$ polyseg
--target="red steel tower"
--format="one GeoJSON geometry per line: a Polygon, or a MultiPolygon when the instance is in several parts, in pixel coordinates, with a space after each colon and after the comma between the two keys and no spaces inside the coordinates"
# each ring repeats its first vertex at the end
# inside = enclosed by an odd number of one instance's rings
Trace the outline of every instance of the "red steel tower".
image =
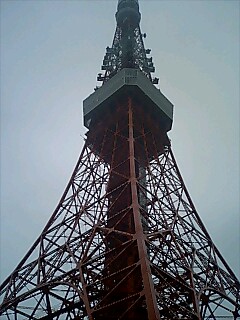
{"type": "Polygon", "coordinates": [[[159,80],[152,77],[154,68],[149,49],[145,49],[139,25],[141,17],[137,0],[119,0],[116,15],[117,26],[112,46],[107,48],[102,67],[104,74],[98,74],[98,80],[104,83],[83,102],[84,123],[88,130],[84,146],[69,183],[56,209],[39,237],[17,267],[1,286],[1,319],[128,319],[148,320],[163,319],[240,319],[240,284],[209,236],[191,200],[176,163],[167,133],[171,129],[173,116],[173,105],[155,86],[159,80]]]}

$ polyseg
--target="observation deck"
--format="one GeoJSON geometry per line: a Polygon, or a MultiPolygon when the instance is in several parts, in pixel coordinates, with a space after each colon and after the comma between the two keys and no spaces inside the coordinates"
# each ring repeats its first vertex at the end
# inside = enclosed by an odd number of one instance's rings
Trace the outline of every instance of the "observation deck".
{"type": "Polygon", "coordinates": [[[83,101],[84,125],[89,129],[90,124],[97,121],[98,117],[102,118],[106,112],[115,107],[124,97],[129,96],[133,98],[139,102],[146,108],[146,112],[153,114],[156,119],[161,125],[162,129],[166,132],[171,130],[173,119],[173,104],[163,95],[159,89],[155,87],[152,83],[139,69],[128,68],[124,68],[83,101]]]}

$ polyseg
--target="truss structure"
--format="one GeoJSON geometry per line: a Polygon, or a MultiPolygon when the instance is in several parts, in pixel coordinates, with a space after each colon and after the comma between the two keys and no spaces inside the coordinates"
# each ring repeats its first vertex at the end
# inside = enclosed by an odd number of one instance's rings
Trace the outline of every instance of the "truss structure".
{"type": "Polygon", "coordinates": [[[141,319],[240,319],[240,284],[212,241],[193,205],[178,168],[167,136],[144,105],[139,104],[133,97],[129,96],[112,111],[100,118],[89,131],[81,154],[69,183],[55,211],[40,236],[15,270],[0,287],[1,299],[1,319],[141,319]]]}
{"type": "Polygon", "coordinates": [[[146,36],[146,33],[142,34],[141,29],[139,24],[141,16],[139,10],[139,5],[137,0],[120,0],[118,3],[118,10],[116,14],[117,24],[115,33],[111,47],[106,47],[106,53],[103,60],[102,69],[105,74],[99,73],[97,79],[99,81],[103,81],[103,84],[110,79],[123,68],[136,68],[141,70],[150,81],[155,84],[158,84],[159,79],[151,77],[153,72],[154,74],[155,69],[152,57],[148,57],[152,49],[145,49],[143,40],[146,36]]]}
{"type": "Polygon", "coordinates": [[[152,59],[152,57],[148,57],[148,52],[149,54],[151,49],[145,50],[144,46],[143,37],[139,26],[132,30],[131,29],[131,33],[128,31],[129,36],[124,34],[122,29],[117,26],[112,45],[112,47],[107,47],[103,62],[102,68],[105,72],[104,77],[100,73],[97,80],[105,82],[112,77],[123,68],[139,68],[149,79],[153,81],[151,75],[155,70],[152,59]],[[130,50],[126,50],[125,47],[130,47],[130,50]]]}
{"type": "Polygon", "coordinates": [[[152,58],[146,58],[150,51],[145,49],[139,23],[141,17],[137,0],[118,0],[117,25],[112,47],[107,49],[102,68],[106,74],[98,74],[98,80],[103,82],[102,88],[85,100],[84,122],[89,131],[81,154],[68,185],[56,209],[39,237],[11,275],[0,285],[0,319],[15,320],[39,319],[46,320],[105,320],[109,319],[136,320],[197,320],[240,319],[240,283],[213,243],[192,202],[176,163],[167,134],[172,124],[172,103],[154,86],[159,80],[150,76],[154,69],[152,58]]]}

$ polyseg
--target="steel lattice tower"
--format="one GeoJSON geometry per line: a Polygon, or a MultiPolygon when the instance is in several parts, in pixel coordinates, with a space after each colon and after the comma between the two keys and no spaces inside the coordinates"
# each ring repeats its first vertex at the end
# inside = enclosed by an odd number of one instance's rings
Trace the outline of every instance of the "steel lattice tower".
{"type": "Polygon", "coordinates": [[[107,47],[102,67],[105,73],[98,75],[98,80],[104,83],[84,101],[84,123],[88,131],[83,149],[68,185],[57,207],[40,236],[13,272],[1,285],[1,319],[151,319],[240,319],[240,284],[212,241],[193,205],[176,163],[167,133],[172,127],[173,105],[154,85],[159,81],[151,76],[154,71],[152,59],[148,57],[150,50],[145,49],[139,25],[140,17],[138,0],[119,0],[116,16],[117,24],[112,47],[107,47]]]}

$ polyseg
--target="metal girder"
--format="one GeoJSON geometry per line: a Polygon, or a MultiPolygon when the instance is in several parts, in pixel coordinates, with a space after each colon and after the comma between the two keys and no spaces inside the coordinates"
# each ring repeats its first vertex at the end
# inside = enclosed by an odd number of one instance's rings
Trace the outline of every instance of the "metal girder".
{"type": "Polygon", "coordinates": [[[172,152],[169,140],[154,116],[146,112],[147,108],[129,95],[100,121],[94,128],[90,127],[85,144],[73,174],[60,202],[39,238],[15,270],[0,287],[1,297],[1,318],[9,319],[151,319],[239,319],[240,286],[239,282],[213,243],[202,222],[190,198],[181,176],[172,152]]]}

